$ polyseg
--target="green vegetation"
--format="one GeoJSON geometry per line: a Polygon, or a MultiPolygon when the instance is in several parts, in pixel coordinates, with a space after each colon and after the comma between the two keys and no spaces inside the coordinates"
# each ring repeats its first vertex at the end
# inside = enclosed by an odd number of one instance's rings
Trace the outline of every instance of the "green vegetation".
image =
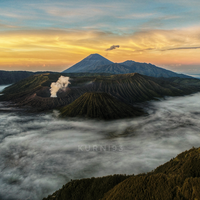
{"type": "Polygon", "coordinates": [[[200,199],[200,148],[192,148],[191,150],[183,152],[176,157],[165,164],[160,166],[153,171],[146,174],[140,174],[136,176],[133,175],[128,177],[129,176],[118,175],[99,178],[76,180],[66,184],[64,187],[48,197],[42,200],[66,200],[64,199],[73,200],[84,199],[91,200],[120,200],[124,199],[131,200],[176,200],[196,200],[200,199]],[[118,178],[118,184],[109,184],[113,178],[113,182],[118,178]],[[102,184],[98,183],[102,181],[106,181],[102,184]],[[109,183],[105,180],[109,179],[109,183]]]}
{"type": "Polygon", "coordinates": [[[115,119],[131,117],[139,116],[145,113],[141,111],[141,110],[130,105],[124,103],[113,97],[107,93],[100,93],[94,92],[96,93],[86,93],[84,94],[80,97],[70,104],[62,108],[61,109],[61,116],[78,117],[96,118],[108,120],[115,119]]]}
{"type": "Polygon", "coordinates": [[[121,175],[112,175],[114,176],[109,176],[98,178],[92,178],[77,180],[73,180],[67,184],[63,186],[61,190],[59,190],[52,195],[47,198],[44,198],[44,200],[55,200],[59,199],[68,200],[72,199],[75,200],[90,200],[103,198],[104,193],[108,192],[108,191],[121,182],[130,177],[131,176],[121,175]]]}

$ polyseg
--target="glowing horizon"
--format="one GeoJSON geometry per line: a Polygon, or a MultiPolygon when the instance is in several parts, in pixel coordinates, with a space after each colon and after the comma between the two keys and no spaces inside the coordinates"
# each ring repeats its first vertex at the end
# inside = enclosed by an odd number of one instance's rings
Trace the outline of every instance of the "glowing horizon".
{"type": "Polygon", "coordinates": [[[0,2],[0,70],[16,70],[39,71],[62,71],[78,62],[93,53],[97,53],[114,62],[122,62],[126,60],[133,60],[139,62],[151,63],[180,73],[200,73],[200,60],[199,56],[200,50],[200,24],[198,21],[200,13],[198,8],[200,4],[197,0],[188,1],[184,0],[172,1],[154,0],[150,3],[147,3],[128,0],[124,2],[110,0],[108,1],[67,1],[59,0],[55,2],[51,0],[35,1],[34,2],[22,0],[16,2],[12,0],[0,2]],[[111,50],[105,51],[114,45],[119,45],[119,48],[115,48],[111,50]]]}

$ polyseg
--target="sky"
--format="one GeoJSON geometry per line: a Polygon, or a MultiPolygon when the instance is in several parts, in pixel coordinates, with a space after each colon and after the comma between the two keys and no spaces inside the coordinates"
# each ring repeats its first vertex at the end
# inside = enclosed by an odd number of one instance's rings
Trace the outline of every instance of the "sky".
{"type": "Polygon", "coordinates": [[[0,70],[57,71],[62,71],[83,59],[89,55],[95,53],[99,54],[114,62],[122,62],[126,60],[133,60],[139,62],[151,63],[161,67],[181,73],[200,74],[200,1],[198,0],[140,0],[126,0],[122,1],[116,0],[42,0],[0,0],[0,70]]]}

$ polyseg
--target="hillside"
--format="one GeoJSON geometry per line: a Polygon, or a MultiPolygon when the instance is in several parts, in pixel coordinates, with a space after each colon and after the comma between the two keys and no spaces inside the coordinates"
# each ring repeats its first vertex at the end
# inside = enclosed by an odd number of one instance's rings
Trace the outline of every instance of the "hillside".
{"type": "Polygon", "coordinates": [[[180,74],[178,74],[169,70],[164,69],[151,64],[134,62],[135,61],[127,61],[125,62],[120,64],[116,63],[107,65],[99,66],[98,66],[93,70],[89,71],[92,73],[106,73],[117,74],[136,73],[140,73],[138,74],[154,77],[160,77],[169,78],[173,77],[188,78],[193,78],[191,77],[186,75],[180,74]]]}
{"type": "Polygon", "coordinates": [[[175,78],[171,79],[155,78],[141,75],[136,73],[106,76],[102,75],[72,77],[70,80],[71,83],[65,91],[61,90],[57,92],[57,98],[50,98],[50,86],[52,82],[56,82],[62,74],[54,73],[47,73],[32,76],[17,83],[7,88],[3,91],[4,95],[0,96],[0,100],[5,101],[12,101],[16,103],[20,106],[31,106],[38,110],[47,110],[57,108],[68,105],[74,101],[82,95],[87,92],[101,92],[108,93],[122,102],[133,105],[136,103],[142,102],[166,96],[174,96],[190,94],[194,92],[200,91],[200,80],[196,79],[185,79],[175,78]]]}
{"type": "Polygon", "coordinates": [[[112,64],[112,62],[98,54],[92,54],[90,55],[76,64],[62,72],[65,73],[75,73],[86,72],[90,72],[90,71],[95,69],[95,67],[108,64],[112,64]]]}
{"type": "Polygon", "coordinates": [[[30,76],[34,74],[33,72],[23,71],[6,71],[0,70],[0,85],[6,85],[10,84],[15,83],[30,76]]]}
{"type": "Polygon", "coordinates": [[[22,71],[8,71],[0,70],[0,85],[6,85],[15,83],[20,81],[21,80],[25,79],[33,75],[48,73],[57,73],[55,72],[39,71],[38,72],[22,71]]]}
{"type": "Polygon", "coordinates": [[[78,117],[95,118],[107,120],[117,119],[124,118],[140,116],[141,115],[145,113],[139,109],[132,106],[124,103],[118,100],[107,93],[102,93],[92,92],[94,93],[89,92],[91,93],[86,93],[81,96],[73,102],[70,104],[66,106],[61,109],[61,116],[66,117],[66,116],[73,117],[78,117]]]}
{"type": "Polygon", "coordinates": [[[128,66],[116,63],[113,63],[113,64],[98,66],[94,68],[96,69],[92,70],[91,69],[91,73],[100,73],[104,72],[102,73],[118,74],[124,74],[131,73],[130,70],[130,68],[128,66]]]}
{"type": "Polygon", "coordinates": [[[110,176],[99,178],[84,179],[78,180],[74,180],[70,182],[65,185],[59,190],[53,194],[42,200],[66,200],[64,199],[73,200],[120,200],[124,199],[131,200],[133,199],[138,200],[142,199],[149,200],[195,200],[200,199],[200,158],[199,154],[200,152],[200,148],[194,148],[180,154],[175,158],[172,159],[168,162],[161,166],[160,166],[153,171],[146,174],[132,175],[133,176],[119,175],[110,176]]]}

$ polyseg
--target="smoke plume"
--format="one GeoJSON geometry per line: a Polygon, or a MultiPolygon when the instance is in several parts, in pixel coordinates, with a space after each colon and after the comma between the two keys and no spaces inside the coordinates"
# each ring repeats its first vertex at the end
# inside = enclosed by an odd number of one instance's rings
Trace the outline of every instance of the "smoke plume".
{"type": "Polygon", "coordinates": [[[57,82],[53,82],[51,83],[51,87],[50,91],[51,93],[51,97],[57,97],[57,92],[60,90],[65,90],[68,86],[70,84],[69,79],[69,77],[60,76],[60,77],[57,82]]]}

